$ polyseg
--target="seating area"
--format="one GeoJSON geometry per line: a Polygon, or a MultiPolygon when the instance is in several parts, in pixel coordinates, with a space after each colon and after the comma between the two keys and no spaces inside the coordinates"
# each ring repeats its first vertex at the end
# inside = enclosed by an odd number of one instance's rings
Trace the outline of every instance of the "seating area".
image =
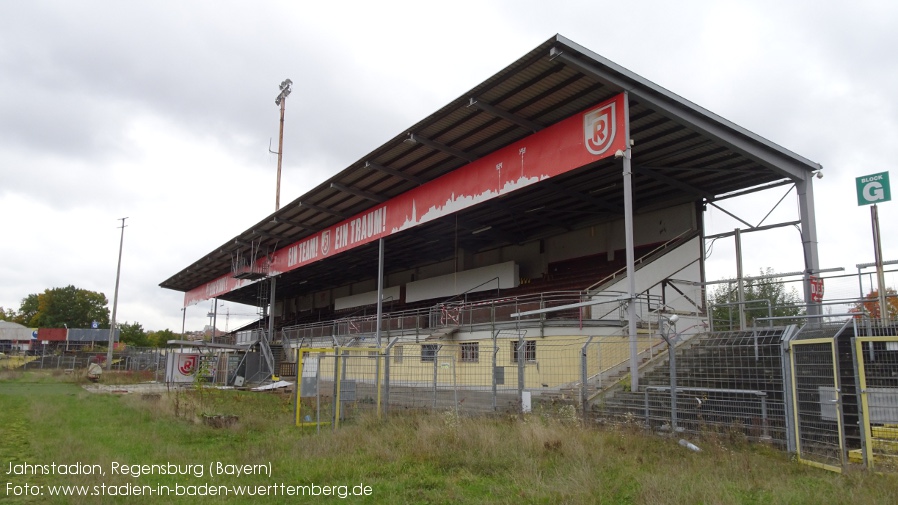
{"type": "MultiPolygon", "coordinates": [[[[385,320],[383,328],[392,330],[430,324],[426,316],[437,304],[448,302],[486,302],[492,300],[514,298],[532,298],[541,294],[552,294],[556,304],[570,303],[576,300],[578,293],[624,268],[626,263],[625,251],[621,249],[611,255],[614,259],[609,261],[609,254],[603,253],[550,263],[542,276],[534,278],[522,278],[520,285],[514,288],[473,292],[443,300],[436,299],[405,303],[401,300],[391,302],[383,309],[385,314],[402,312],[403,314],[418,313],[397,318],[385,320]],[[559,293],[568,293],[561,297],[559,293]]],[[[363,320],[354,324],[361,325],[353,330],[361,332],[374,332],[374,321],[363,321],[376,314],[376,307],[373,305],[335,311],[332,306],[290,314],[286,318],[276,317],[275,322],[276,331],[303,326],[318,325],[350,318],[363,320]]],[[[509,318],[511,313],[521,310],[530,310],[541,307],[539,302],[524,305],[496,307],[495,318],[509,318]]],[[[268,328],[268,318],[264,317],[233,332],[268,328]]],[[[473,317],[475,311],[469,311],[467,323],[488,322],[492,316],[488,311],[473,317]]],[[[636,257],[642,257],[657,248],[659,244],[651,244],[635,248],[636,257]]],[[[553,313],[550,317],[556,319],[578,319],[577,309],[568,313],[553,313]]]]}

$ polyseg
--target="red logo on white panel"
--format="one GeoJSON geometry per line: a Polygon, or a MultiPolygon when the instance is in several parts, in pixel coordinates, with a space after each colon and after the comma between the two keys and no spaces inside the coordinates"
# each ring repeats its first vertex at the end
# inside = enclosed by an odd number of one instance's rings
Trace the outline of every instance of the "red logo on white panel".
{"type": "Polygon", "coordinates": [[[616,103],[613,102],[605,106],[590,112],[584,114],[584,136],[586,149],[592,154],[596,155],[600,155],[607,151],[611,145],[616,133],[616,124],[615,119],[616,103]]]}
{"type": "Polygon", "coordinates": [[[178,367],[179,372],[183,375],[190,375],[194,372],[197,367],[198,357],[197,355],[189,355],[187,356],[180,356],[180,363],[178,367]]]}

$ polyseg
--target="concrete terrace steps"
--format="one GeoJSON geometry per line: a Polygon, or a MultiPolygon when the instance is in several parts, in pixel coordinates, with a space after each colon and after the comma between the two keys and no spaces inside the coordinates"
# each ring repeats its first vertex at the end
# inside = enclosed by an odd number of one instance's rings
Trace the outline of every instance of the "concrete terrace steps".
{"type": "MultiPolygon", "coordinates": [[[[698,387],[714,389],[737,389],[766,391],[776,388],[782,379],[781,358],[779,354],[774,355],[770,349],[777,349],[782,334],[775,331],[758,337],[758,360],[755,359],[754,334],[750,331],[745,332],[709,333],[697,335],[687,342],[677,346],[677,367],[678,385],[682,387],[698,387]]],[[[596,395],[592,403],[606,416],[644,416],[645,406],[644,392],[625,391],[622,385],[618,384],[596,395]]],[[[659,359],[641,373],[640,386],[650,386],[670,386],[669,361],[664,353],[664,359],[659,359]]],[[[669,409],[669,401],[664,408],[669,409]]]]}

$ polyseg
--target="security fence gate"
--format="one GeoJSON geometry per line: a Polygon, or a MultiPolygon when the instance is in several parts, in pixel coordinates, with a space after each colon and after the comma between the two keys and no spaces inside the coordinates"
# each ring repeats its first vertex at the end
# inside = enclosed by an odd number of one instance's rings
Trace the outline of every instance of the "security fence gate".
{"type": "Polygon", "coordinates": [[[299,386],[296,391],[295,406],[295,425],[302,427],[314,427],[319,430],[323,426],[332,425],[336,428],[342,420],[354,415],[357,410],[374,410],[380,415],[382,388],[381,383],[383,356],[378,348],[363,348],[337,347],[335,348],[308,348],[300,349],[298,354],[299,386]]]}
{"type": "MultiPolygon", "coordinates": [[[[860,399],[860,421],[862,428],[861,434],[864,442],[861,449],[848,452],[852,462],[862,463],[872,470],[898,472],[898,336],[872,336],[888,334],[890,327],[877,323],[857,324],[857,336],[854,340],[853,355],[857,370],[856,380],[860,399]]],[[[895,333],[893,326],[891,333],[895,333]]]]}
{"type": "Polygon", "coordinates": [[[852,464],[863,465],[878,471],[898,472],[898,335],[898,325],[853,314],[850,319],[838,324],[806,323],[789,343],[791,371],[790,375],[792,400],[794,443],[792,447],[801,462],[838,472],[852,464]]]}
{"type": "Polygon", "coordinates": [[[812,465],[840,472],[844,463],[844,439],[840,398],[838,363],[834,339],[825,337],[794,341],[790,343],[791,354],[792,386],[796,440],[796,452],[800,461],[812,465]]]}

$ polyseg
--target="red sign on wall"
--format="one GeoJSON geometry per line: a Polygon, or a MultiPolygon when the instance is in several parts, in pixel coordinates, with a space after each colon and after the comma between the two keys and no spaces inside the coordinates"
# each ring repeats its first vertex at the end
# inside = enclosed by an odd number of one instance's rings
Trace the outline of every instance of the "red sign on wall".
{"type": "MultiPolygon", "coordinates": [[[[276,251],[268,268],[269,275],[278,275],[362,245],[453,213],[611,156],[618,150],[626,150],[624,94],[606,101],[455,170],[330,227],[276,251]]],[[[216,297],[254,282],[225,275],[185,293],[185,306],[216,297]]],[[[257,266],[262,267],[267,258],[257,261],[257,266]]]]}

